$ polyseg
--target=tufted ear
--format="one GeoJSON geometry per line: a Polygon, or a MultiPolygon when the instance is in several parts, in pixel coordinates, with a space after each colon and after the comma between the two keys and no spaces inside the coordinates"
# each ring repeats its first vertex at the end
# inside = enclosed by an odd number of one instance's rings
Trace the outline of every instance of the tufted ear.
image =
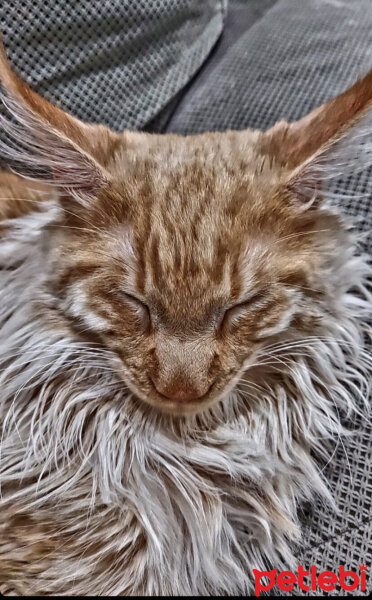
{"type": "Polygon", "coordinates": [[[82,195],[91,195],[108,182],[109,176],[105,168],[105,160],[109,157],[118,141],[119,135],[100,125],[85,124],[39,96],[11,70],[0,38],[0,80],[3,90],[0,94],[6,110],[6,116],[0,115],[0,127],[7,135],[10,144],[0,141],[0,153],[12,162],[24,167],[36,178],[47,175],[54,183],[77,196],[82,195]]]}
{"type": "Polygon", "coordinates": [[[320,197],[319,191],[327,180],[336,179],[372,166],[372,71],[344,93],[314,110],[299,121],[290,124],[280,122],[262,135],[261,150],[264,154],[270,154],[285,170],[285,185],[288,191],[294,194],[305,205],[309,206],[320,197]]]}

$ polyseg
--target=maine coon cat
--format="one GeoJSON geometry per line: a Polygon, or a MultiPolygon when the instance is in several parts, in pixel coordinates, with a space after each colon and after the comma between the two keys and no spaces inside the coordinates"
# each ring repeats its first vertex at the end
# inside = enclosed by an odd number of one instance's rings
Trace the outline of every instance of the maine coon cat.
{"type": "Polygon", "coordinates": [[[0,74],[8,116],[0,123],[10,140],[0,149],[28,178],[4,172],[0,177],[0,401],[1,435],[0,582],[20,594],[228,594],[252,592],[252,569],[288,567],[293,561],[293,545],[300,537],[297,505],[320,494],[331,500],[319,460],[330,461],[338,435],[342,434],[341,415],[350,415],[367,396],[367,368],[361,326],[370,312],[370,297],[366,285],[369,269],[346,222],[326,206],[328,180],[371,165],[372,72],[346,92],[292,125],[282,121],[270,130],[210,133],[188,137],[127,132],[117,134],[100,125],[86,125],[36,95],[12,72],[3,52],[0,59],[0,74]]]}

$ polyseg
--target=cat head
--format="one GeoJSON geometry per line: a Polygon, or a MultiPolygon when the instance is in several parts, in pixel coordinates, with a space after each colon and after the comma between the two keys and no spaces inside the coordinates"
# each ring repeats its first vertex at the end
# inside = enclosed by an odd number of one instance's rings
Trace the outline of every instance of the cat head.
{"type": "Polygon", "coordinates": [[[201,411],[231,391],[243,375],[260,368],[262,349],[281,340],[317,333],[338,283],[333,281],[330,259],[346,235],[339,219],[322,207],[324,181],[343,172],[351,162],[355,170],[371,158],[366,119],[372,103],[372,72],[346,92],[294,124],[280,123],[267,132],[251,131],[208,133],[193,136],[159,135],[129,132],[115,133],[101,125],[86,125],[35,94],[11,69],[3,51],[0,57],[0,79],[5,90],[4,103],[12,118],[1,121],[12,142],[0,151],[32,171],[34,177],[48,178],[57,191],[62,217],[50,233],[48,251],[48,286],[55,313],[65,327],[66,320],[76,335],[112,351],[115,370],[137,397],[163,411],[179,415],[201,411]]]}

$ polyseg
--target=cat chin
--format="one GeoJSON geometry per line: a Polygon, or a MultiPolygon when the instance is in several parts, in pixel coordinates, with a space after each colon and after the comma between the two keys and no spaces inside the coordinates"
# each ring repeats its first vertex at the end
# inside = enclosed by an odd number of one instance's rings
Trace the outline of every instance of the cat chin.
{"type": "Polygon", "coordinates": [[[176,417],[192,416],[203,412],[209,409],[212,405],[220,400],[220,398],[214,398],[207,400],[190,401],[182,403],[169,400],[153,400],[148,397],[143,401],[162,413],[176,417]]]}
{"type": "Polygon", "coordinates": [[[157,393],[155,388],[149,381],[147,394],[141,391],[132,378],[128,377],[128,373],[126,369],[121,369],[121,377],[136,398],[146,405],[164,414],[176,417],[193,416],[206,411],[227,396],[229,389],[235,386],[228,386],[227,390],[225,388],[220,392],[216,394],[213,389],[203,397],[195,400],[188,400],[183,402],[173,401],[157,393]]]}

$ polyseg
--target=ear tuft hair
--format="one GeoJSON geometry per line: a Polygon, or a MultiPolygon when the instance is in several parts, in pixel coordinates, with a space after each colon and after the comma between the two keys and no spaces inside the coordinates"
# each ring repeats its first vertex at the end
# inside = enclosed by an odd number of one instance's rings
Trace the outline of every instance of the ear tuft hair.
{"type": "Polygon", "coordinates": [[[282,166],[285,173],[285,187],[291,195],[302,201],[302,207],[308,207],[316,204],[327,183],[372,167],[372,71],[339,96],[319,107],[298,121],[290,124],[281,122],[262,135],[260,151],[271,156],[282,166]]]}
{"type": "Polygon", "coordinates": [[[45,124],[13,98],[2,95],[1,99],[6,111],[6,116],[0,115],[0,128],[6,134],[8,143],[0,139],[0,154],[10,161],[11,165],[19,174],[34,179],[42,179],[66,189],[71,189],[79,190],[84,193],[93,193],[107,182],[101,167],[94,162],[91,158],[69,140],[63,137],[45,124]]]}
{"type": "Polygon", "coordinates": [[[313,205],[323,194],[330,198],[332,194],[328,188],[332,182],[354,175],[372,168],[372,108],[358,121],[342,134],[331,141],[289,174],[287,184],[289,191],[293,193],[307,205],[313,205]]]}
{"type": "Polygon", "coordinates": [[[103,186],[107,184],[110,178],[104,167],[99,161],[117,140],[119,136],[102,126],[87,125],[58,108],[36,94],[11,70],[0,39],[0,81],[3,88],[0,92],[0,99],[5,109],[5,115],[0,115],[0,127],[7,139],[0,139],[0,154],[7,159],[18,173],[29,178],[46,180],[66,190],[74,191],[74,196],[82,195],[93,195],[103,186]]]}

